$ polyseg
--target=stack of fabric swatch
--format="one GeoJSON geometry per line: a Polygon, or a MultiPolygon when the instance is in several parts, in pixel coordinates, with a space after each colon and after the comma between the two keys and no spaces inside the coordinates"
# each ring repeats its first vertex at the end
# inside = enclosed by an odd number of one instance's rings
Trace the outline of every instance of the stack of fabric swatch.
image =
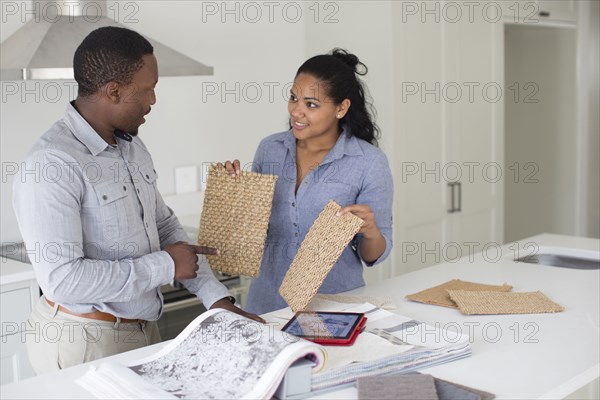
{"type": "Polygon", "coordinates": [[[552,301],[540,291],[530,292],[512,292],[512,286],[505,283],[501,285],[493,285],[462,281],[455,279],[407,296],[405,297],[410,300],[423,303],[459,309],[464,314],[470,315],[477,314],[481,315],[490,314],[518,314],[564,312],[564,307],[552,301]]]}

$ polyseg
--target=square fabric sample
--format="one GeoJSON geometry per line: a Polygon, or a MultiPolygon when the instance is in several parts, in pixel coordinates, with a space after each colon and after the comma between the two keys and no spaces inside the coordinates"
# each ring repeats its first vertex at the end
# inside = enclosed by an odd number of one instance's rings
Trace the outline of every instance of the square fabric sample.
{"type": "Polygon", "coordinates": [[[343,251],[362,226],[363,220],[350,213],[337,217],[336,213],[342,208],[337,204],[332,199],[325,207],[313,224],[302,243],[283,280],[279,292],[294,312],[304,310],[316,293],[330,271],[341,255],[343,251]]]}
{"type": "Polygon", "coordinates": [[[494,394],[458,384],[439,379],[426,374],[421,374],[417,372],[410,372],[405,374],[388,376],[379,376],[359,378],[357,381],[359,399],[427,399],[437,398],[440,400],[491,400],[495,398],[494,394]],[[435,392],[430,389],[433,380],[435,392]],[[433,397],[434,393],[438,397],[433,397]]]}
{"type": "Polygon", "coordinates": [[[440,285],[406,296],[407,299],[418,302],[429,304],[453,308],[457,308],[456,304],[451,300],[448,294],[448,290],[463,290],[494,291],[507,292],[511,290],[512,286],[506,284],[500,285],[492,285],[463,281],[455,279],[440,285]]]}
{"type": "Polygon", "coordinates": [[[489,392],[484,391],[455,383],[446,381],[438,378],[435,378],[436,389],[440,400],[491,400],[495,398],[495,395],[489,392]]]}
{"type": "Polygon", "coordinates": [[[417,374],[404,374],[406,375],[384,376],[377,376],[361,378],[357,379],[358,393],[358,399],[365,400],[369,399],[386,400],[436,400],[439,398],[436,390],[435,381],[431,375],[417,374]]]}
{"type": "Polygon", "coordinates": [[[226,172],[225,168],[213,165],[208,168],[208,177],[203,206],[198,239],[198,245],[214,247],[220,251],[220,255],[206,255],[210,265],[213,269],[231,275],[244,275],[258,277],[263,254],[277,176],[260,174],[242,171],[238,177],[233,178],[226,172]]]}
{"type": "Polygon", "coordinates": [[[450,297],[455,302],[462,313],[470,315],[475,314],[519,314],[559,312],[564,311],[564,307],[552,301],[539,291],[535,292],[506,292],[478,291],[448,290],[450,297]]]}

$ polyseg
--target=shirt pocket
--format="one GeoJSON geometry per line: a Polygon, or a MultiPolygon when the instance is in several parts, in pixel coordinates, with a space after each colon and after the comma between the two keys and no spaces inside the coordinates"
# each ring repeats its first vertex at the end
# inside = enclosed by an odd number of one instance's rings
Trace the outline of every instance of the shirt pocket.
{"type": "Polygon", "coordinates": [[[318,197],[321,197],[318,202],[320,206],[322,205],[321,209],[325,207],[329,200],[333,200],[342,207],[343,207],[355,204],[358,196],[358,189],[352,185],[340,182],[330,182],[322,184],[322,188],[320,188],[318,197]]]}
{"type": "Polygon", "coordinates": [[[129,193],[125,184],[121,182],[116,182],[111,181],[99,183],[93,187],[96,194],[98,202],[104,238],[108,240],[113,240],[126,235],[129,231],[127,204],[129,200],[129,193]]]}
{"type": "Polygon", "coordinates": [[[156,188],[157,174],[152,164],[146,164],[139,167],[141,179],[139,183],[141,192],[140,195],[145,214],[150,214],[154,218],[156,217],[157,199],[156,188]]]}

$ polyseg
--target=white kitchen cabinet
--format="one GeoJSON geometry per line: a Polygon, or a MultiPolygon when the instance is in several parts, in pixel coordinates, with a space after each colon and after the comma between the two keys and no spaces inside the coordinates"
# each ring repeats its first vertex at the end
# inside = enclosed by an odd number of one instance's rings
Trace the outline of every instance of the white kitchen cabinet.
{"type": "Polygon", "coordinates": [[[577,0],[539,0],[539,7],[540,19],[542,20],[546,19],[552,21],[576,22],[577,18],[577,0]]]}
{"type": "MultiPolygon", "coordinates": [[[[503,99],[502,56],[503,24],[476,17],[456,20],[414,19],[394,25],[394,39],[395,91],[400,94],[395,109],[397,139],[394,144],[395,174],[395,208],[397,217],[394,222],[395,241],[400,248],[400,257],[395,259],[394,275],[446,261],[451,261],[490,246],[496,246],[502,242],[503,99]],[[454,190],[454,203],[450,196],[454,190]]],[[[401,21],[402,5],[394,3],[395,20],[401,21]]]]}
{"type": "Polygon", "coordinates": [[[0,285],[0,384],[14,383],[22,379],[34,376],[35,374],[29,362],[26,349],[24,330],[27,319],[39,297],[39,287],[35,279],[31,266],[15,261],[3,259],[0,263],[1,280],[0,285]]]}
{"type": "Polygon", "coordinates": [[[514,23],[530,25],[547,25],[559,24],[574,25],[577,19],[577,0],[506,0],[498,3],[502,6],[503,20],[507,23],[514,23]]]}
{"type": "Polygon", "coordinates": [[[0,339],[2,343],[0,351],[0,385],[18,382],[23,379],[36,376],[29,362],[25,342],[25,337],[19,333],[10,335],[2,336],[0,339]]]}

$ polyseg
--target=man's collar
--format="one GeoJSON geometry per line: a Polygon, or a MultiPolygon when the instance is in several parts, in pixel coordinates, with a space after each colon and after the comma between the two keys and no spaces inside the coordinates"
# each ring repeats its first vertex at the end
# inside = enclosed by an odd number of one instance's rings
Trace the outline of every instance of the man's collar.
{"type": "Polygon", "coordinates": [[[64,118],[65,122],[75,137],[86,146],[92,155],[96,156],[107,148],[109,145],[89,124],[74,107],[74,101],[67,106],[64,118]]]}

